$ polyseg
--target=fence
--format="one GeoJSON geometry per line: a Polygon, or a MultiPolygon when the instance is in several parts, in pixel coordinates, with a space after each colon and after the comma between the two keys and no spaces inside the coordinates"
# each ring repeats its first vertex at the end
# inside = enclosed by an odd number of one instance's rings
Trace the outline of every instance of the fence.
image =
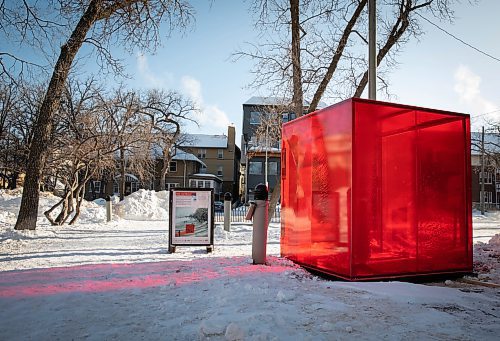
{"type": "MultiPolygon", "coordinates": [[[[251,222],[245,219],[248,210],[248,206],[242,206],[232,209],[231,220],[231,222],[251,222]]],[[[280,208],[278,205],[275,210],[275,213],[271,221],[276,223],[281,221],[280,216],[280,208]]],[[[222,211],[216,211],[215,214],[215,222],[223,222],[224,220],[224,212],[222,211]]]]}

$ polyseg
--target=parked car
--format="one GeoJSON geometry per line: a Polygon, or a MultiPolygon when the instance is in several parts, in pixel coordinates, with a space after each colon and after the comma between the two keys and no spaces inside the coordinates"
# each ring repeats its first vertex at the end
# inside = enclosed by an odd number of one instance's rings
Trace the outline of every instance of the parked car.
{"type": "Polygon", "coordinates": [[[215,210],[216,212],[220,212],[224,211],[224,203],[220,201],[216,201],[214,202],[215,210]]]}

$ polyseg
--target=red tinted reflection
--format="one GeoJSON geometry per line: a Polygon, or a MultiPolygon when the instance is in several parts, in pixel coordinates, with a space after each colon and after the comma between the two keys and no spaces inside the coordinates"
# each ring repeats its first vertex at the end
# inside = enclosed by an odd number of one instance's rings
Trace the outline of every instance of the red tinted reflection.
{"type": "Polygon", "coordinates": [[[286,124],[283,128],[282,179],[282,255],[304,265],[349,279],[377,278],[451,272],[466,272],[472,270],[472,233],[470,191],[470,143],[469,116],[465,115],[359,99],[351,99],[286,124]]]}

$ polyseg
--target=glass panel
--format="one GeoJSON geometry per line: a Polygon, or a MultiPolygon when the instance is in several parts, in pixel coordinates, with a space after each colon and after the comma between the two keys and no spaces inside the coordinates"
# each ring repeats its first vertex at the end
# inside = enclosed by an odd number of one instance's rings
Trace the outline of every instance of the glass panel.
{"type": "MultiPolygon", "coordinates": [[[[283,127],[283,147],[282,164],[286,169],[282,177],[282,212],[281,251],[283,255],[297,262],[325,272],[349,279],[375,278],[472,271],[472,232],[470,195],[471,189],[469,116],[357,99],[352,99],[308,115],[283,127]]],[[[483,193],[487,202],[493,202],[493,192],[483,193]]]]}
{"type": "Polygon", "coordinates": [[[286,167],[286,176],[282,176],[282,207],[281,214],[282,224],[281,245],[282,255],[303,264],[345,277],[350,276],[350,255],[349,251],[351,167],[351,141],[352,125],[351,106],[348,101],[321,115],[311,114],[308,118],[291,123],[283,128],[283,163],[286,167]]]}

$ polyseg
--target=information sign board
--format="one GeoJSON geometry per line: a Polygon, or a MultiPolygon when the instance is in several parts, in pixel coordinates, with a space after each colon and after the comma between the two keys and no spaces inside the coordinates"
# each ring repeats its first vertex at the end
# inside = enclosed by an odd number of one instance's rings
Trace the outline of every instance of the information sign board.
{"type": "Polygon", "coordinates": [[[170,204],[169,241],[169,250],[174,253],[176,245],[182,245],[211,246],[206,251],[211,251],[213,244],[214,221],[213,200],[213,189],[189,188],[176,188],[170,190],[170,204]]]}

